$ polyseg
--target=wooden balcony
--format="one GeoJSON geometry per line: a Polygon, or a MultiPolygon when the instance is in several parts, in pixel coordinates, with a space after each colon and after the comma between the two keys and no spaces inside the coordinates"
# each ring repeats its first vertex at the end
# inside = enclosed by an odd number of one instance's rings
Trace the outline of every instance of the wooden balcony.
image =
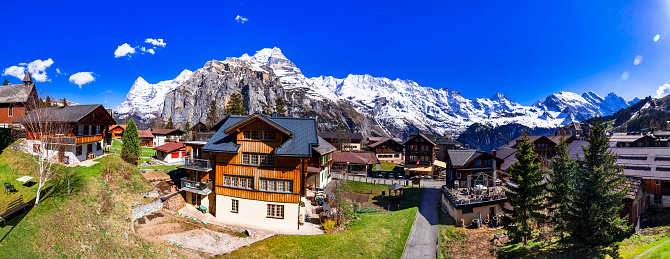
{"type": "MultiPolygon", "coordinates": [[[[52,144],[56,144],[71,145],[87,143],[99,141],[103,139],[103,135],[80,136],[76,136],[54,135],[42,135],[40,140],[47,143],[52,144]]],[[[38,139],[37,137],[33,139],[38,139]]]]}
{"type": "Polygon", "coordinates": [[[184,162],[184,166],[181,168],[187,169],[205,172],[208,172],[212,170],[211,164],[209,160],[201,159],[195,159],[186,157],[184,162]]]}
{"type": "Polygon", "coordinates": [[[213,184],[211,180],[206,180],[206,182],[193,181],[189,180],[185,177],[180,179],[181,183],[181,190],[188,192],[196,193],[199,194],[203,195],[207,195],[211,193],[213,189],[213,184]]]}

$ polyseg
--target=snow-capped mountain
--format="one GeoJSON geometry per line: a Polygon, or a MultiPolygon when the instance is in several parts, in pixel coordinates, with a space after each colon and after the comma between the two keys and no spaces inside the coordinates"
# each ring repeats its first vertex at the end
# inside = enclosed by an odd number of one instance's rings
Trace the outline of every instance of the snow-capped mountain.
{"type": "Polygon", "coordinates": [[[306,78],[299,68],[284,55],[278,47],[259,50],[252,56],[245,54],[238,58],[227,58],[223,61],[210,61],[202,68],[193,73],[185,71],[176,79],[152,85],[140,78],[134,84],[124,103],[116,109],[119,113],[140,114],[146,118],[158,114],[165,119],[171,117],[176,124],[204,119],[210,100],[221,100],[216,104],[222,109],[232,93],[242,93],[247,111],[261,111],[277,97],[286,100],[288,113],[295,116],[319,117],[320,130],[331,130],[342,127],[371,134],[404,137],[417,130],[445,135],[458,135],[475,123],[497,126],[516,123],[527,127],[553,128],[574,121],[586,120],[596,114],[602,116],[609,115],[622,108],[627,107],[631,104],[612,92],[604,98],[592,92],[585,93],[581,95],[568,92],[553,94],[531,106],[524,106],[499,93],[487,98],[466,99],[454,90],[423,87],[410,80],[392,79],[367,75],[349,75],[343,79],[326,76],[306,78]]]}
{"type": "Polygon", "coordinates": [[[168,92],[173,90],[180,84],[190,77],[194,73],[188,70],[183,70],[175,79],[158,82],[160,83],[151,84],[141,77],[138,77],[132,86],[124,102],[114,110],[121,116],[134,115],[144,119],[147,119],[155,117],[157,112],[161,110],[164,102],[165,97],[168,92]]]}

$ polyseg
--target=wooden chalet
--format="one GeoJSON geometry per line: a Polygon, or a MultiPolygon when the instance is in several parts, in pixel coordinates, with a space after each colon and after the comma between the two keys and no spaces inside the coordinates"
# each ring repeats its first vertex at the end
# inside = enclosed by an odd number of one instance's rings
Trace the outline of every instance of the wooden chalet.
{"type": "Polygon", "coordinates": [[[138,133],[142,148],[143,147],[153,147],[153,141],[154,137],[152,133],[148,130],[138,130],[138,133]]]}
{"type": "Polygon", "coordinates": [[[125,130],[127,125],[123,124],[122,125],[118,124],[116,125],[111,125],[108,130],[109,134],[110,134],[111,138],[116,139],[121,139],[125,130]]]}
{"type": "Polygon", "coordinates": [[[435,171],[433,166],[435,158],[437,136],[434,134],[423,134],[419,132],[416,134],[410,134],[407,140],[403,144],[405,147],[405,173],[407,176],[424,175],[434,175],[435,171]]]}
{"type": "Polygon", "coordinates": [[[354,133],[348,132],[344,133],[336,132],[319,132],[319,136],[334,146],[339,150],[344,151],[360,151],[361,149],[362,140],[364,139],[362,133],[354,133]]]}
{"type": "Polygon", "coordinates": [[[247,116],[227,116],[212,128],[217,132],[202,148],[202,152],[211,152],[212,171],[204,172],[198,176],[201,183],[209,179],[213,179],[213,192],[205,196],[209,205],[208,212],[233,224],[238,223],[284,229],[297,229],[304,220],[305,208],[300,206],[300,201],[305,202],[307,166],[313,155],[313,148],[319,144],[316,119],[311,118],[271,117],[258,113],[247,116]]]}
{"type": "Polygon", "coordinates": [[[378,160],[383,161],[390,162],[398,164],[403,164],[404,148],[402,143],[399,139],[389,138],[384,138],[371,144],[368,144],[368,148],[376,154],[378,160]]]}
{"type": "Polygon", "coordinates": [[[38,97],[35,86],[29,72],[27,70],[23,80],[23,84],[0,86],[0,126],[8,127],[14,123],[18,119],[24,116],[28,112],[37,107],[38,97]]]}
{"type": "Polygon", "coordinates": [[[624,185],[621,187],[629,187],[628,191],[624,197],[623,201],[624,205],[623,209],[620,212],[620,216],[623,217],[628,216],[628,225],[634,228],[636,231],[639,230],[641,220],[644,214],[646,213],[648,204],[647,203],[646,182],[642,178],[638,177],[627,176],[624,185]]]}
{"type": "Polygon", "coordinates": [[[572,122],[563,126],[563,127],[558,130],[561,133],[567,135],[571,135],[575,136],[575,138],[579,140],[583,140],[590,135],[590,128],[593,126],[587,123],[576,122],[572,122]]]}
{"type": "Polygon", "coordinates": [[[40,108],[32,111],[25,116],[15,122],[23,124],[26,129],[26,138],[25,145],[32,145],[28,148],[36,153],[44,143],[49,143],[46,148],[58,148],[54,151],[57,161],[68,164],[76,163],[99,156],[103,154],[103,137],[108,126],[117,123],[101,104],[95,104],[93,105],[61,106],[40,108]],[[34,132],[30,129],[44,129],[55,130],[59,132],[34,132]],[[46,124],[53,125],[59,125],[56,127],[47,127],[46,124]]]}
{"type": "Polygon", "coordinates": [[[318,141],[318,146],[313,147],[312,156],[307,165],[307,171],[306,184],[308,189],[325,189],[331,178],[331,167],[333,164],[333,154],[337,149],[319,136],[318,141]]]}
{"type": "Polygon", "coordinates": [[[447,185],[455,184],[455,180],[459,182],[460,187],[473,187],[477,185],[494,186],[494,182],[498,180],[498,173],[504,160],[500,159],[489,153],[476,150],[469,149],[467,150],[448,150],[447,155],[447,185]]]}
{"type": "Polygon", "coordinates": [[[182,141],[184,133],[184,131],[177,129],[151,129],[150,131],[154,137],[153,144],[155,147],[163,145],[166,143],[173,142],[177,142],[182,141]]]}
{"type": "Polygon", "coordinates": [[[535,153],[541,156],[549,158],[555,156],[555,149],[558,144],[559,138],[557,140],[555,136],[533,135],[524,135],[518,137],[512,141],[500,148],[506,148],[517,149],[520,143],[524,137],[528,137],[530,142],[534,143],[534,149],[535,153]]]}
{"type": "Polygon", "coordinates": [[[372,172],[374,165],[379,164],[379,161],[374,153],[370,152],[356,152],[351,151],[347,152],[338,152],[333,154],[333,168],[340,170],[346,171],[348,173],[364,175],[367,175],[372,172]]]}

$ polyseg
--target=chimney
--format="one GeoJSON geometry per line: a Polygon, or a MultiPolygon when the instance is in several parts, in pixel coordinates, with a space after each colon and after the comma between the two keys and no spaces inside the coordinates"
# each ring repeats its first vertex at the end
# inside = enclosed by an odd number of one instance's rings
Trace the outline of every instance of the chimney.
{"type": "Polygon", "coordinates": [[[275,112],[274,111],[271,115],[271,117],[274,117],[272,118],[277,117],[277,113],[275,112]]]}
{"type": "Polygon", "coordinates": [[[497,150],[493,149],[495,150],[491,150],[493,151],[491,152],[494,157],[497,157],[497,150]]]}

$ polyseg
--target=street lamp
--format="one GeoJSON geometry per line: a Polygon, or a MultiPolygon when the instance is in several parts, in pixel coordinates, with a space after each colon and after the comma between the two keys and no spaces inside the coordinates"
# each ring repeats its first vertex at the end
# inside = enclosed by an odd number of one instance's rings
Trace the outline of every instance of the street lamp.
{"type": "Polygon", "coordinates": [[[351,169],[350,171],[350,162],[347,162],[347,170],[345,172],[345,182],[347,179],[347,174],[350,173],[351,169]]]}

